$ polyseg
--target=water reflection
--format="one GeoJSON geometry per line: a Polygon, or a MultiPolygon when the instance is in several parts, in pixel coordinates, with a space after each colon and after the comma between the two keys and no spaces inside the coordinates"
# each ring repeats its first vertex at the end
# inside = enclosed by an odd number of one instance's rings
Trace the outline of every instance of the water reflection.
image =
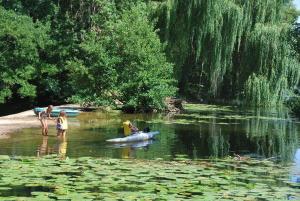
{"type": "MultiPolygon", "coordinates": [[[[124,114],[112,111],[108,112],[100,112],[82,113],[76,118],[69,118],[69,126],[68,141],[51,136],[42,138],[39,128],[35,128],[25,129],[14,135],[9,139],[0,140],[0,154],[15,155],[35,155],[36,147],[38,147],[38,156],[55,153],[64,156],[74,157],[87,156],[120,158],[125,157],[151,159],[160,158],[171,159],[180,154],[188,155],[188,157],[195,159],[199,158],[220,157],[237,154],[241,156],[248,156],[258,158],[270,158],[279,159],[285,162],[293,161],[294,154],[299,146],[299,134],[300,124],[293,119],[286,110],[269,111],[263,110],[256,110],[256,111],[234,108],[233,109],[227,108],[219,110],[217,106],[213,108],[205,106],[206,110],[188,110],[183,114],[176,116],[166,116],[162,114],[124,114]],[[148,141],[130,144],[124,144],[112,145],[106,142],[107,139],[117,138],[122,132],[122,122],[128,119],[135,123],[139,128],[150,127],[151,130],[157,130],[161,132],[156,137],[155,143],[148,141]]],[[[49,132],[55,134],[56,132],[55,127],[51,127],[49,132]]]]}
{"type": "Polygon", "coordinates": [[[136,150],[139,149],[147,150],[149,149],[149,145],[153,143],[155,141],[153,140],[148,140],[144,141],[136,142],[120,143],[112,144],[107,147],[115,149],[120,149],[121,151],[121,158],[136,158],[136,150]]]}
{"type": "Polygon", "coordinates": [[[291,161],[299,142],[298,126],[286,110],[272,111],[259,110],[253,111],[236,110],[228,112],[221,111],[203,112],[204,111],[190,113],[177,117],[173,122],[175,125],[175,144],[169,146],[173,146],[172,153],[182,154],[183,153],[188,154],[191,158],[216,157],[222,157],[237,154],[254,158],[262,158],[279,159],[284,162],[291,161]]]}
{"type": "Polygon", "coordinates": [[[275,111],[267,116],[265,111],[257,110],[254,117],[249,119],[246,124],[246,135],[255,145],[257,154],[268,158],[270,157],[279,156],[281,160],[286,161],[291,161],[298,145],[298,131],[297,126],[292,120],[289,115],[288,111],[275,111]]]}
{"type": "Polygon", "coordinates": [[[138,148],[147,147],[155,141],[153,140],[148,140],[144,141],[134,142],[118,143],[112,144],[107,147],[116,148],[122,148],[127,147],[138,148]]]}
{"type": "Polygon", "coordinates": [[[66,137],[61,137],[59,138],[58,139],[57,153],[58,155],[61,159],[65,159],[66,158],[67,148],[67,141],[66,137]]]}
{"type": "Polygon", "coordinates": [[[67,151],[67,141],[66,137],[58,137],[55,144],[49,144],[49,137],[47,136],[43,136],[42,139],[42,141],[40,145],[38,145],[37,150],[37,157],[40,157],[52,154],[57,154],[61,159],[65,159],[67,151]]]}
{"type": "Polygon", "coordinates": [[[37,148],[37,157],[40,157],[46,155],[51,154],[52,150],[51,149],[48,145],[48,136],[42,136],[42,142],[37,148]]]}

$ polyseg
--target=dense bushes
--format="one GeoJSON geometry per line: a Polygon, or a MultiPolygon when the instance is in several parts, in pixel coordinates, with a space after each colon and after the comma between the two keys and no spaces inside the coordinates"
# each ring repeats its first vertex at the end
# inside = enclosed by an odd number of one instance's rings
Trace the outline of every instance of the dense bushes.
{"type": "Polygon", "coordinates": [[[293,113],[299,117],[300,117],[300,96],[295,96],[286,101],[286,105],[290,108],[293,113]]]}
{"type": "Polygon", "coordinates": [[[3,76],[1,86],[0,101],[3,103],[12,96],[14,90],[22,96],[40,97],[57,102],[69,101],[92,105],[112,105],[117,100],[124,104],[124,109],[132,111],[150,111],[154,109],[160,110],[164,108],[163,99],[167,96],[175,95],[176,90],[173,78],[173,66],[167,62],[162,45],[152,23],[149,19],[149,5],[136,0],[124,2],[103,0],[97,1],[89,1],[71,0],[67,2],[52,1],[46,2],[36,2],[30,6],[25,1],[13,2],[3,1],[2,5],[8,10],[1,8],[0,31],[0,44],[5,51],[0,54],[3,76]],[[45,11],[45,3],[50,5],[45,11]]]}
{"type": "Polygon", "coordinates": [[[41,63],[39,55],[41,49],[45,47],[45,43],[47,43],[46,27],[39,23],[33,23],[31,18],[27,16],[17,14],[11,11],[7,11],[0,6],[0,84],[0,103],[6,102],[4,100],[11,98],[13,95],[17,95],[21,97],[34,97],[36,94],[36,86],[32,84],[33,80],[37,78],[37,74],[41,67],[41,63]]]}

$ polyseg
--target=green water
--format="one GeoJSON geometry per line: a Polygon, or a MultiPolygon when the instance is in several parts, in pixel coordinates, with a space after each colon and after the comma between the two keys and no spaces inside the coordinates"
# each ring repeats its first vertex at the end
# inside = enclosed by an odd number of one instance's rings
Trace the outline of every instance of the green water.
{"type": "Polygon", "coordinates": [[[97,112],[83,113],[75,118],[69,118],[69,129],[65,140],[55,138],[56,132],[54,126],[50,127],[49,137],[42,137],[40,128],[36,128],[24,129],[11,135],[11,138],[0,141],[0,154],[15,156],[26,156],[45,155],[58,152],[70,157],[92,156],[101,157],[124,158],[134,158],[153,159],[158,158],[171,159],[180,155],[193,159],[231,156],[237,154],[254,158],[270,158],[279,159],[282,161],[291,161],[299,145],[300,136],[299,132],[300,126],[296,119],[292,118],[286,110],[274,111],[258,111],[244,110],[232,107],[201,105],[185,105],[186,112],[182,114],[174,116],[168,116],[161,114],[123,114],[117,111],[105,112],[97,112]],[[115,145],[107,143],[106,140],[113,138],[120,137],[122,132],[121,126],[123,121],[130,120],[140,128],[150,127],[152,131],[157,130],[161,132],[154,140],[128,144],[119,144],[115,145]]]}
{"type": "Polygon", "coordinates": [[[259,110],[255,111],[229,107],[206,105],[185,105],[185,113],[174,116],[168,116],[160,114],[139,114],[129,115],[114,111],[82,113],[76,118],[69,118],[69,128],[66,139],[57,138],[54,126],[50,127],[50,136],[42,137],[40,128],[24,129],[11,135],[11,138],[0,141],[0,199],[9,200],[127,200],[278,200],[300,200],[300,137],[298,120],[290,116],[286,110],[267,111],[259,110]],[[106,142],[107,139],[119,137],[122,132],[121,123],[128,119],[141,128],[147,127],[161,132],[154,140],[136,143],[112,145],[106,142]],[[235,153],[243,156],[240,161],[232,157],[235,153]],[[121,160],[117,158],[134,158],[126,160],[121,160]],[[139,159],[155,159],[153,160],[134,160],[139,159]]]}

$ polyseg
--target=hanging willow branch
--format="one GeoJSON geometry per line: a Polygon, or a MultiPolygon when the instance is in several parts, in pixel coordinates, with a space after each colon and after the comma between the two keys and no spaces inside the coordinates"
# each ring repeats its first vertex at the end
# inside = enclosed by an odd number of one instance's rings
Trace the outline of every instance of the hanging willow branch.
{"type": "Polygon", "coordinates": [[[202,96],[215,97],[220,98],[230,90],[231,98],[239,98],[243,92],[248,103],[258,105],[272,105],[282,101],[287,92],[292,90],[299,80],[299,63],[292,57],[288,34],[291,29],[290,25],[283,23],[283,8],[291,1],[287,0],[190,0],[167,0],[162,4],[165,22],[164,37],[167,42],[167,47],[170,58],[176,63],[176,73],[183,93],[191,95],[200,90],[202,96]]]}

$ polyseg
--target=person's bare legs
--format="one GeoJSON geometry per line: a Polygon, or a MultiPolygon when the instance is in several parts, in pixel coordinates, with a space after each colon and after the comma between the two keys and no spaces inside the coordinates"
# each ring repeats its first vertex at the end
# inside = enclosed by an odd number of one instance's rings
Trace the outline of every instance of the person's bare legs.
{"type": "Polygon", "coordinates": [[[62,133],[62,137],[65,138],[66,134],[66,130],[63,130],[62,133]]]}
{"type": "Polygon", "coordinates": [[[57,132],[57,137],[60,137],[65,138],[66,134],[66,130],[61,130],[60,128],[57,132]]]}
{"type": "Polygon", "coordinates": [[[45,123],[45,119],[41,119],[40,122],[41,120],[42,130],[42,135],[45,135],[46,131],[45,129],[46,127],[45,123]]]}
{"type": "Polygon", "coordinates": [[[47,119],[44,120],[45,126],[45,136],[49,135],[48,134],[48,123],[47,119]]]}

